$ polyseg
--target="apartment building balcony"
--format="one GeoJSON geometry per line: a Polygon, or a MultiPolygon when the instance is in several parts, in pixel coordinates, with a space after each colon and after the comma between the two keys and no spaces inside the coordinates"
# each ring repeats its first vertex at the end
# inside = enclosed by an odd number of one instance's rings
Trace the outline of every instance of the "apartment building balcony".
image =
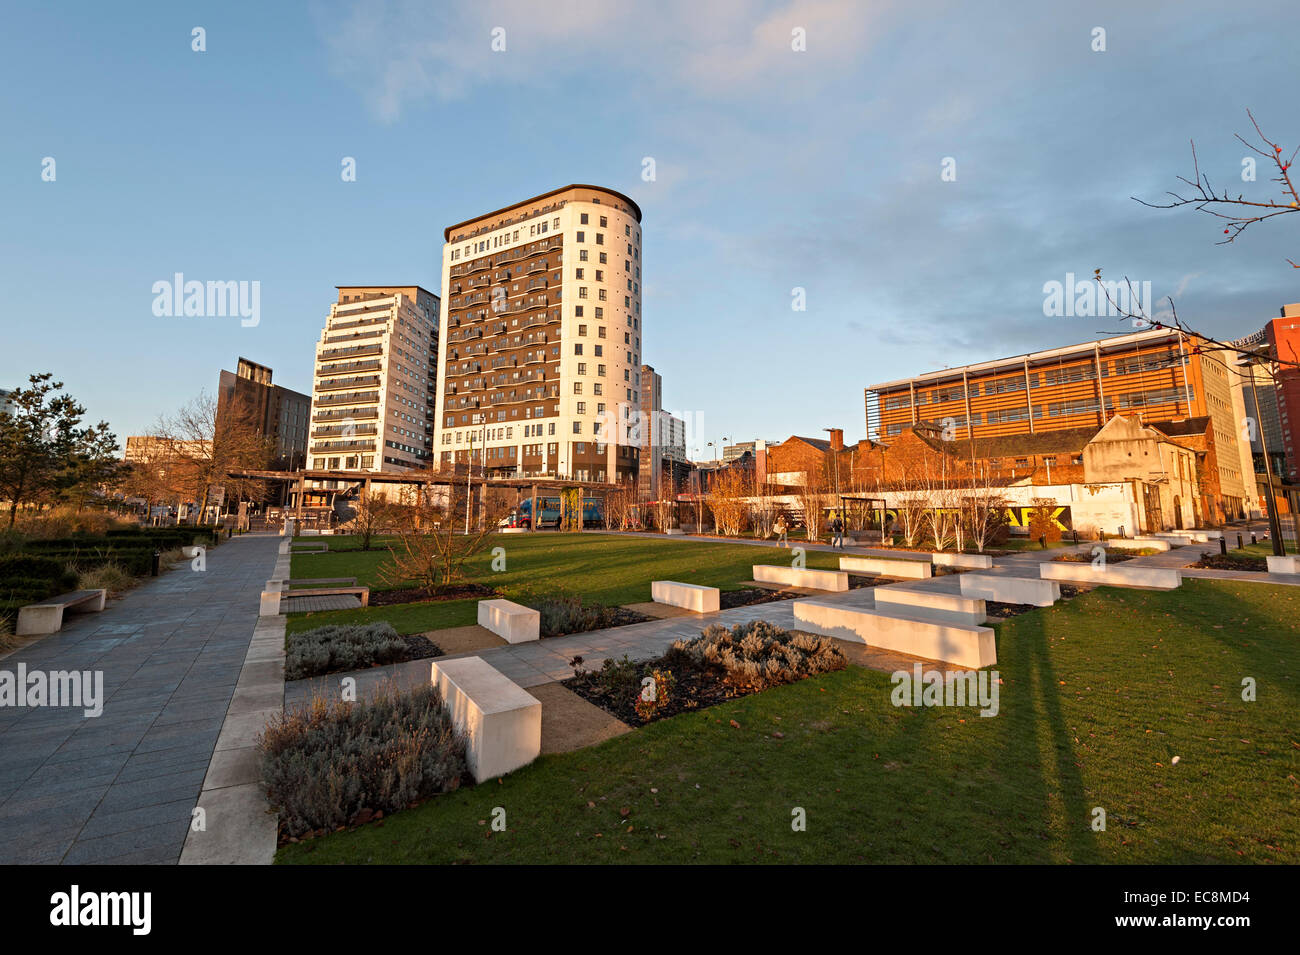
{"type": "Polygon", "coordinates": [[[323,395],[315,398],[316,405],[320,406],[329,405],[334,406],[346,404],[369,404],[378,402],[378,391],[367,391],[333,395],[323,395]]]}
{"type": "Polygon", "coordinates": [[[377,432],[377,424],[364,425],[346,424],[339,424],[325,427],[314,428],[311,435],[315,439],[320,439],[338,436],[349,437],[357,437],[374,436],[377,432]]]}
{"type": "Polygon", "coordinates": [[[341,390],[348,388],[378,387],[380,383],[380,375],[372,375],[370,376],[361,376],[323,380],[316,383],[315,388],[316,392],[341,390]]]}
{"type": "Polygon", "coordinates": [[[318,423],[325,423],[350,419],[356,421],[378,419],[378,408],[373,407],[345,408],[315,413],[311,421],[318,423]]]}
{"type": "Polygon", "coordinates": [[[386,309],[381,312],[355,320],[342,322],[330,321],[327,327],[327,332],[335,332],[353,328],[359,328],[367,326],[386,325],[390,317],[390,310],[386,309]]]}
{"type": "Polygon", "coordinates": [[[378,359],[373,360],[342,362],[316,366],[315,372],[318,377],[345,374],[354,374],[358,372],[373,371],[380,371],[383,363],[378,359]]]}
{"type": "Polygon", "coordinates": [[[372,438],[371,440],[334,441],[326,443],[313,445],[309,448],[310,453],[328,453],[351,450],[375,450],[376,440],[372,438]]]}
{"type": "Polygon", "coordinates": [[[383,347],[380,342],[354,345],[331,348],[325,348],[318,351],[317,359],[322,360],[369,355],[377,355],[382,354],[383,347]]]}
{"type": "MultiPolygon", "coordinates": [[[[384,333],[384,329],[381,328],[363,332],[353,332],[346,334],[334,336],[329,336],[328,330],[322,344],[326,346],[341,342],[354,342],[363,341],[367,339],[376,339],[381,338],[384,333]]],[[[375,343],[377,347],[380,347],[380,343],[375,343]]]]}

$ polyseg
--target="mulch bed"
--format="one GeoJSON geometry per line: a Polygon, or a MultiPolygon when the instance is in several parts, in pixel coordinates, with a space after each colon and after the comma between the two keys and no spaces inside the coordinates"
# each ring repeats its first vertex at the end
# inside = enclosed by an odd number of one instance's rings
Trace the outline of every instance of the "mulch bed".
{"type": "Polygon", "coordinates": [[[1256,572],[1267,572],[1267,558],[1244,555],[1237,557],[1208,553],[1203,553],[1200,560],[1187,566],[1194,568],[1256,572]]]}
{"type": "MultiPolygon", "coordinates": [[[[1071,553],[1054,557],[1052,561],[1063,562],[1091,563],[1094,558],[1091,554],[1071,553]]],[[[1106,563],[1118,563],[1134,559],[1138,555],[1107,552],[1105,558],[1106,563]]]]}
{"type": "Polygon", "coordinates": [[[441,656],[445,653],[440,647],[421,634],[400,635],[408,647],[406,662],[441,656]]]}
{"type": "Polygon", "coordinates": [[[1002,620],[1040,608],[1033,605],[998,602],[985,599],[986,612],[989,618],[997,620],[1002,620]]]}
{"type": "Polygon", "coordinates": [[[772,591],[760,588],[744,588],[739,590],[729,591],[721,591],[719,595],[720,609],[724,610],[770,602],[792,599],[802,595],[788,591],[772,591]]]}
{"type": "Polygon", "coordinates": [[[391,590],[372,591],[370,595],[369,606],[388,606],[428,601],[440,601],[476,598],[483,599],[497,597],[498,593],[495,589],[472,583],[464,583],[434,588],[433,592],[426,588],[407,588],[391,590]]]}
{"type": "Polygon", "coordinates": [[[560,682],[569,690],[630,726],[639,726],[685,712],[696,710],[749,694],[746,691],[724,684],[719,675],[712,671],[677,667],[671,668],[675,683],[671,697],[668,702],[658,707],[649,721],[642,720],[634,707],[640,692],[640,679],[650,675],[653,670],[665,668],[661,658],[636,662],[636,681],[619,691],[608,691],[594,673],[582,673],[560,682]]]}

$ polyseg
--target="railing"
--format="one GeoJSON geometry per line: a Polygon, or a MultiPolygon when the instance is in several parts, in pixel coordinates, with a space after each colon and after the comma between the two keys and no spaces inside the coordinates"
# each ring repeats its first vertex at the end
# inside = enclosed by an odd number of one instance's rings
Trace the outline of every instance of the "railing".
{"type": "Polygon", "coordinates": [[[316,398],[316,405],[337,405],[347,403],[364,404],[378,402],[378,391],[371,392],[357,392],[316,398]]]}
{"type": "Polygon", "coordinates": [[[381,378],[377,375],[372,376],[360,376],[352,378],[343,378],[319,382],[316,386],[317,391],[330,391],[352,387],[378,386],[381,378]]]}

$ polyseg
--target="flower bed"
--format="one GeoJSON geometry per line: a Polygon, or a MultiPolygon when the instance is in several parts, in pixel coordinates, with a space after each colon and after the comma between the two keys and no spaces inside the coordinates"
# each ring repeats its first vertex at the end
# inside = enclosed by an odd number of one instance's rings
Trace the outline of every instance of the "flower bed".
{"type": "Polygon", "coordinates": [[[411,806],[434,795],[457,789],[466,777],[465,745],[444,709],[437,689],[426,685],[406,694],[388,687],[368,703],[326,702],[318,696],[307,708],[289,710],[273,719],[258,740],[262,778],[271,805],[279,814],[280,844],[381,818],[385,814],[411,806]]]}
{"type": "Polygon", "coordinates": [[[585,671],[579,663],[574,676],[563,684],[593,704],[631,725],[640,725],[844,667],[847,661],[831,639],[801,632],[785,631],[765,621],[755,621],[729,629],[719,625],[710,626],[696,639],[675,642],[662,657],[641,661],[607,659],[600,670],[585,671]]]}

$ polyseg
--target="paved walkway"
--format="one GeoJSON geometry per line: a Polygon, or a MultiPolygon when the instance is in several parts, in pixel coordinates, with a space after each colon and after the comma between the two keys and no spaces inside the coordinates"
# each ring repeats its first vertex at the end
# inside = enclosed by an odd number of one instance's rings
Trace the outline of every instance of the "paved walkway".
{"type": "Polygon", "coordinates": [[[233,539],[206,553],[206,571],[196,572],[186,563],[126,594],[100,613],[69,617],[63,630],[0,658],[0,670],[83,671],[102,671],[104,704],[100,717],[85,717],[82,708],[0,708],[0,863],[176,863],[258,619],[259,595],[275,564],[280,537],[251,535],[233,539]]]}

